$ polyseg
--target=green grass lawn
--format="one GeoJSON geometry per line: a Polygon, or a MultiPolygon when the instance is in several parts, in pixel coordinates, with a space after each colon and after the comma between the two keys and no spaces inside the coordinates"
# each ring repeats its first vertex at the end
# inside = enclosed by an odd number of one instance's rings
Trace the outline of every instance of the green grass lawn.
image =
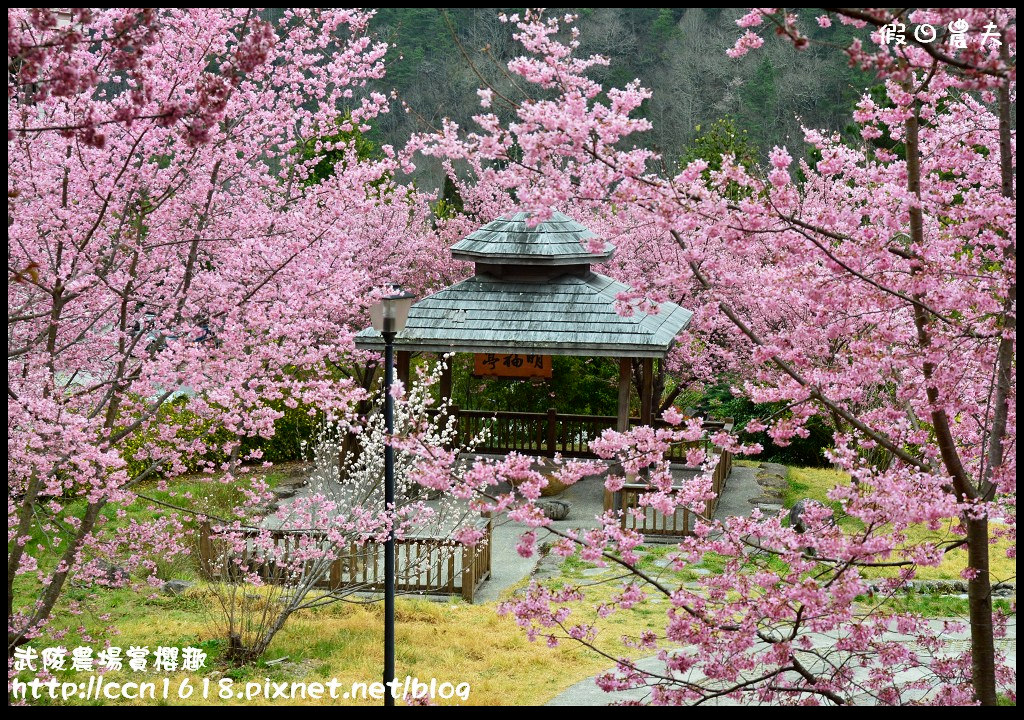
{"type": "MultiPolygon", "coordinates": [[[[264,659],[257,664],[238,668],[225,663],[220,657],[225,641],[216,635],[212,592],[202,584],[180,596],[146,596],[126,590],[104,591],[100,602],[92,603],[86,615],[60,614],[54,628],[68,631],[59,644],[75,648],[82,628],[94,638],[103,637],[106,625],[115,624],[119,634],[108,638],[114,646],[199,646],[210,655],[206,668],[196,673],[114,672],[104,677],[112,683],[170,677],[172,688],[188,677],[195,686],[208,677],[215,688],[220,677],[230,677],[239,682],[268,678],[274,681],[325,681],[336,678],[343,683],[379,681],[383,664],[383,620],[381,604],[340,603],[295,614],[278,635],[264,659]],[[98,615],[110,613],[109,619],[101,620],[98,615]]],[[[571,643],[552,649],[541,643],[531,643],[509,617],[499,617],[494,604],[469,605],[459,600],[442,602],[401,596],[396,603],[396,677],[470,683],[469,705],[531,705],[545,702],[572,684],[606,668],[608,661],[571,643]]],[[[210,698],[213,704],[325,704],[314,700],[225,700],[210,698]]],[[[372,699],[339,700],[333,704],[380,705],[372,699]]],[[[63,680],[82,679],[70,671],[57,676],[63,680]]],[[[103,704],[153,704],[149,701],[107,702],[103,704]]],[[[440,704],[462,703],[457,698],[440,704]]],[[[168,704],[190,704],[176,699],[168,704]]]]}

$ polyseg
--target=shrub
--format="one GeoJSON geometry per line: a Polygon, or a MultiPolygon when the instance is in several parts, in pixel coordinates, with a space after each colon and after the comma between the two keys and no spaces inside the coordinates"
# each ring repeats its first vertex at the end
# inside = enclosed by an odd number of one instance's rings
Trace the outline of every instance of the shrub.
{"type": "MultiPolygon", "coordinates": [[[[758,459],[792,465],[822,467],[830,465],[823,452],[833,446],[833,430],[819,417],[815,416],[805,425],[810,434],[805,438],[796,437],[786,446],[776,445],[766,432],[751,433],[743,439],[759,443],[765,448],[758,459]]],[[[758,418],[763,420],[784,411],[785,403],[756,404],[746,398],[733,395],[728,385],[721,384],[708,388],[697,407],[697,413],[716,418],[734,418],[736,430],[742,430],[751,419],[758,418]]]]}

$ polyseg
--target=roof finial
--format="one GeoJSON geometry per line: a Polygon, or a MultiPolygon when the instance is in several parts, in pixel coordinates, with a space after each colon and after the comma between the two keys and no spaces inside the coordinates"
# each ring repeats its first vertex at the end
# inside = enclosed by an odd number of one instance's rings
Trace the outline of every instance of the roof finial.
{"type": "Polygon", "coordinates": [[[597,236],[588,229],[560,212],[553,212],[550,218],[531,228],[528,221],[531,215],[527,212],[516,212],[491,222],[472,233],[451,248],[454,259],[497,265],[549,266],[603,263],[612,257],[615,247],[607,242],[601,253],[590,252],[589,242],[597,236]]]}

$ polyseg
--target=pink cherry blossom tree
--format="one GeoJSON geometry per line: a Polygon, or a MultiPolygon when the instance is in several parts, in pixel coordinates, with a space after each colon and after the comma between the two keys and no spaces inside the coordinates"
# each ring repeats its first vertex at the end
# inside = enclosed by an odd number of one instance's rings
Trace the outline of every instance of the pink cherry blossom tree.
{"type": "MultiPolygon", "coordinates": [[[[835,449],[828,455],[853,481],[832,489],[830,499],[853,524],[836,522],[830,507],[809,509],[803,534],[774,517],[701,522],[675,556],[679,570],[713,552],[726,559],[724,574],[698,580],[698,589],[662,583],[635,566],[638,538],[609,516],[599,531],[566,535],[556,549],[566,555],[581,547],[585,559],[617,563],[633,574],[619,597],[598,614],[627,610],[654,591],[670,601],[664,628],[635,641],[653,651],[660,640],[680,649],[662,652],[664,673],[643,672],[625,659],[602,683],[607,689],[651,685],[655,702],[688,703],[745,695],[769,702],[996,703],[997,689],[1014,694],[1014,675],[994,650],[1003,622],[992,606],[989,552],[994,537],[1007,536],[1015,553],[1015,136],[1009,124],[1015,92],[1015,11],[922,9],[897,15],[880,8],[821,13],[818,24],[845,23],[863,29],[863,37],[845,49],[851,61],[875,70],[886,85],[885,102],[863,98],[854,115],[864,141],[850,146],[831,133],[807,129],[804,140],[821,159],[797,161],[786,148],[773,148],[767,168],[750,169],[728,156],[716,172],[701,160],[676,170],[636,139],[650,124],[636,114],[650,93],[637,83],[605,89],[586,76],[604,57],[580,57],[574,21],[534,11],[508,17],[525,52],[508,64],[521,95],[507,96],[485,87],[475,132],[446,125],[439,134],[414,138],[408,149],[469,164],[481,198],[502,198],[539,215],[571,205],[584,223],[598,218],[627,234],[633,226],[675,245],[674,260],[630,276],[636,292],[623,302],[681,300],[697,312],[692,329],[679,339],[689,359],[713,344],[726,347],[725,356],[747,379],[738,390],[757,402],[784,402],[786,411],[747,428],[767,431],[778,444],[805,433],[807,419],[820,414],[834,427],[835,449]],[[884,596],[957,548],[966,548],[971,650],[958,656],[938,654],[934,633],[918,617],[884,615],[875,602],[853,602],[871,591],[863,570],[886,566],[894,575],[880,585],[884,596]],[[883,28],[894,21],[947,27],[960,19],[976,30],[965,48],[946,30],[932,43],[887,44],[883,28]],[[911,543],[906,531],[924,525],[935,535],[911,543]],[[490,105],[501,101],[513,118],[504,123],[490,105]],[[885,633],[894,629],[914,639],[918,649],[885,633]]],[[[675,489],[660,454],[667,443],[693,440],[700,427],[675,430],[609,433],[595,446],[651,485],[644,502],[666,513],[682,505],[700,513],[710,478],[675,489]]],[[[535,584],[526,596],[505,606],[532,635],[595,644],[595,627],[572,621],[569,603],[582,597],[574,587],[555,592],[535,584]]],[[[794,13],[756,8],[738,22],[746,31],[729,54],[739,56],[764,44],[757,28],[769,27],[801,48],[808,44],[794,13]]],[[[714,442],[733,451],[757,451],[721,434],[714,442]]]]}
{"type": "Polygon", "coordinates": [[[260,457],[237,453],[242,437],[271,436],[280,413],[269,402],[313,405],[343,422],[366,391],[341,373],[354,359],[352,338],[376,289],[396,281],[420,292],[446,273],[426,196],[395,180],[401,164],[389,146],[373,159],[359,158],[353,143],[331,139],[365,131],[367,122],[388,108],[388,97],[365,90],[366,81],[383,76],[386,47],[367,35],[368,12],[339,9],[289,9],[274,23],[252,9],[111,9],[58,14],[50,10],[9,9],[8,192],[9,651],[40,633],[69,582],[108,581],[106,559],[119,557],[118,582],[137,568],[152,567],[152,546],[168,557],[184,549],[178,521],[109,530],[106,507],[132,503],[142,482],[175,476],[216,450],[233,459],[219,471],[260,457]],[[162,407],[183,395],[196,433],[166,421],[162,407]],[[332,174],[312,183],[314,169],[329,152],[342,155],[332,174]],[[206,428],[223,428],[232,439],[222,446],[206,428]]]}

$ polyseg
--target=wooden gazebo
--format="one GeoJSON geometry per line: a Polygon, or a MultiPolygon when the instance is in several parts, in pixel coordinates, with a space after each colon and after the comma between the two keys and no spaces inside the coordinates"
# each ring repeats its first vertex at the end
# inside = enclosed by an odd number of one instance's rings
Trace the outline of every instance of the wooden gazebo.
{"type": "MultiPolygon", "coordinates": [[[[616,311],[616,297],[630,287],[591,270],[593,264],[609,261],[615,248],[607,242],[597,254],[590,249],[596,235],[560,212],[531,228],[528,213],[515,213],[487,224],[451,247],[454,258],[475,263],[475,275],[418,301],[411,308],[406,328],[395,337],[398,377],[407,380],[411,352],[495,354],[500,353],[532,356],[566,355],[619,358],[618,416],[608,417],[499,412],[461,412],[460,419],[471,433],[475,415],[525,427],[515,432],[496,432],[493,450],[538,450],[570,456],[589,454],[578,438],[591,438],[608,427],[627,430],[631,421],[654,425],[653,361],[665,357],[679,332],[689,324],[692,312],[671,302],[662,303],[657,314],[638,312],[626,317],[616,311]],[[628,417],[633,359],[641,360],[640,411],[638,419],[628,417]]],[[[356,335],[357,345],[364,349],[383,349],[383,339],[370,327],[356,335]]],[[[442,395],[451,398],[450,368],[440,382],[442,395]]]]}

